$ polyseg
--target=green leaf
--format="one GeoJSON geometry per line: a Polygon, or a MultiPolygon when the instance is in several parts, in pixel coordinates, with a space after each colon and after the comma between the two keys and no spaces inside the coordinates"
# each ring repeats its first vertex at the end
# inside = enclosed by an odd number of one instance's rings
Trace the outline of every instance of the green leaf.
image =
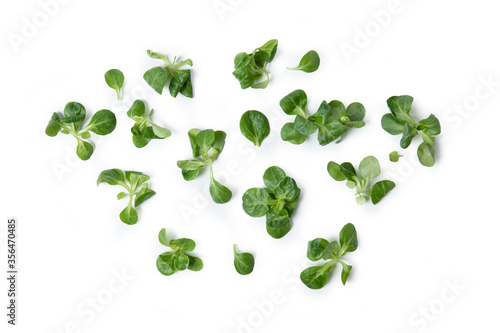
{"type": "Polygon", "coordinates": [[[326,145],[330,143],[338,138],[344,133],[347,131],[347,127],[340,123],[335,122],[328,124],[319,126],[318,139],[319,144],[322,146],[326,145]]]}
{"type": "Polygon", "coordinates": [[[157,259],[156,264],[158,271],[164,275],[169,276],[175,273],[177,270],[174,264],[174,257],[171,252],[166,252],[164,253],[159,255],[157,259]]]}
{"type": "Polygon", "coordinates": [[[51,136],[49,137],[54,137],[60,132],[61,128],[60,123],[60,119],[59,115],[55,112],[54,112],[45,130],[46,135],[51,136]]]}
{"type": "Polygon", "coordinates": [[[82,160],[88,160],[91,156],[93,153],[93,146],[89,143],[78,138],[77,137],[78,142],[77,147],[77,153],[78,157],[82,160]]]}
{"type": "Polygon", "coordinates": [[[379,176],[381,171],[380,169],[380,165],[378,161],[375,157],[371,156],[367,156],[360,162],[359,169],[360,175],[368,181],[374,179],[379,176]]]}
{"type": "Polygon", "coordinates": [[[182,271],[188,268],[189,264],[189,258],[186,254],[182,253],[181,252],[178,257],[174,259],[174,265],[177,270],[182,271]]]}
{"type": "Polygon", "coordinates": [[[296,199],[299,194],[299,189],[294,179],[290,177],[285,177],[274,187],[274,192],[277,198],[282,199],[286,201],[292,201],[296,199]]]}
{"type": "Polygon", "coordinates": [[[177,161],[177,166],[182,169],[185,170],[199,170],[199,169],[208,165],[209,165],[209,161],[193,160],[179,160],[181,161],[177,161]]]}
{"type": "Polygon", "coordinates": [[[280,168],[276,166],[271,166],[264,172],[263,179],[264,183],[266,187],[274,192],[275,189],[279,182],[285,178],[286,176],[285,172],[280,168]]]}
{"type": "Polygon", "coordinates": [[[188,252],[195,250],[196,244],[192,239],[186,238],[178,238],[180,239],[173,240],[171,241],[169,246],[171,245],[175,245],[175,246],[183,251],[188,252]]]}
{"type": "Polygon", "coordinates": [[[282,128],[281,132],[281,136],[282,140],[287,141],[293,144],[301,144],[305,141],[307,137],[304,135],[298,132],[295,128],[295,124],[293,123],[286,123],[282,128]]]}
{"type": "Polygon", "coordinates": [[[273,228],[279,228],[283,226],[288,223],[289,223],[289,215],[287,210],[285,209],[279,209],[275,207],[271,207],[270,211],[266,214],[266,225],[273,228]]]}
{"type": "Polygon", "coordinates": [[[318,54],[316,51],[312,50],[308,52],[301,58],[301,59],[298,66],[294,68],[287,68],[290,70],[300,70],[307,73],[311,73],[316,71],[319,67],[320,63],[320,59],[318,54]]]}
{"type": "Polygon", "coordinates": [[[246,191],[243,196],[243,209],[249,216],[254,217],[261,217],[265,215],[269,210],[271,205],[272,205],[276,202],[266,190],[259,188],[251,188],[246,191]]]}
{"type": "Polygon", "coordinates": [[[390,113],[383,115],[381,122],[382,128],[387,132],[392,135],[397,135],[403,133],[405,124],[399,121],[390,113]]]}
{"type": "Polygon", "coordinates": [[[323,253],[327,247],[329,243],[326,239],[322,238],[317,238],[313,240],[308,242],[307,255],[308,259],[312,261],[316,261],[320,260],[323,256],[323,253]]]}
{"type": "Polygon", "coordinates": [[[240,67],[233,71],[233,75],[240,83],[240,85],[242,89],[246,89],[250,87],[254,84],[255,80],[254,74],[252,72],[249,67],[240,67]]]}
{"type": "Polygon", "coordinates": [[[183,169],[182,171],[182,175],[184,179],[184,180],[189,181],[194,180],[199,175],[200,169],[191,170],[187,170],[183,169]]]}
{"type": "Polygon", "coordinates": [[[189,259],[189,264],[188,269],[192,271],[200,271],[203,267],[203,263],[201,259],[197,257],[188,255],[189,259]]]}
{"type": "Polygon", "coordinates": [[[395,118],[401,122],[406,123],[414,124],[414,121],[410,114],[411,109],[413,101],[413,97],[406,95],[401,96],[394,96],[390,97],[387,101],[388,106],[395,118]]]}
{"type": "Polygon", "coordinates": [[[169,242],[168,244],[166,230],[165,228],[162,228],[159,233],[158,237],[159,241],[162,245],[170,247],[169,246],[169,242]]]}
{"type": "Polygon", "coordinates": [[[83,105],[79,103],[75,102],[70,102],[66,104],[66,105],[63,112],[64,116],[64,117],[59,120],[64,123],[69,124],[74,123],[76,128],[79,128],[79,126],[84,120],[86,116],[86,111],[83,105]]]}
{"type": "Polygon", "coordinates": [[[258,48],[258,50],[267,54],[268,58],[268,62],[271,62],[274,58],[277,51],[278,42],[279,41],[275,39],[271,39],[262,46],[258,48]]]}
{"type": "Polygon", "coordinates": [[[440,134],[441,133],[441,129],[439,120],[432,114],[427,118],[420,121],[417,128],[419,130],[421,130],[428,135],[435,136],[440,134]]]}
{"type": "Polygon", "coordinates": [[[212,148],[217,150],[219,154],[221,153],[223,149],[225,144],[226,134],[225,132],[219,130],[214,132],[215,139],[212,145],[212,148]]]}
{"type": "Polygon", "coordinates": [[[336,241],[332,241],[334,242],[330,242],[326,247],[322,255],[322,259],[327,260],[334,259],[336,256],[340,248],[340,244],[336,241]]]}
{"type": "Polygon", "coordinates": [[[346,112],[344,104],[340,101],[336,100],[334,100],[329,103],[328,103],[331,108],[332,118],[337,121],[340,122],[340,120],[341,116],[345,114],[346,112]]]}
{"type": "Polygon", "coordinates": [[[415,136],[416,136],[417,132],[410,124],[405,124],[404,126],[403,135],[401,139],[400,144],[401,148],[405,149],[408,148],[412,141],[415,136]]]}
{"type": "Polygon", "coordinates": [[[138,219],[138,215],[136,210],[130,205],[128,205],[120,214],[120,220],[125,223],[129,225],[132,225],[137,223],[138,219]]]}
{"type": "Polygon", "coordinates": [[[130,108],[127,112],[127,116],[133,119],[133,117],[140,117],[144,116],[146,109],[145,104],[142,100],[136,99],[138,100],[135,100],[130,108]]]}
{"type": "Polygon", "coordinates": [[[270,134],[270,127],[269,122],[266,116],[262,113],[255,110],[245,111],[240,120],[240,130],[243,135],[256,146],[260,147],[265,138],[270,134]]]}
{"type": "Polygon", "coordinates": [[[234,266],[237,272],[242,275],[246,275],[250,274],[253,270],[255,264],[254,257],[252,254],[248,253],[241,253],[237,252],[236,248],[236,244],[233,245],[234,261],[234,266]]]}
{"type": "Polygon", "coordinates": [[[128,194],[124,192],[120,192],[117,196],[117,199],[120,200],[127,196],[128,196],[128,194]]]}
{"type": "Polygon", "coordinates": [[[211,178],[209,190],[212,199],[215,203],[222,204],[226,203],[231,200],[232,194],[232,193],[228,188],[221,184],[212,177],[211,178]]]}
{"type": "Polygon", "coordinates": [[[146,127],[141,133],[140,127],[138,123],[136,123],[132,128],[133,135],[132,139],[134,144],[137,148],[142,148],[146,146],[152,139],[156,138],[156,137],[153,131],[152,127],[146,127]]]}
{"type": "Polygon", "coordinates": [[[191,147],[193,153],[193,157],[195,158],[201,155],[201,152],[199,147],[197,146],[196,141],[196,137],[201,131],[198,129],[195,128],[188,131],[188,136],[190,141],[191,147]]]}
{"type": "Polygon", "coordinates": [[[116,118],[114,113],[108,110],[104,109],[95,113],[87,126],[89,130],[99,135],[106,135],[112,133],[116,126],[116,118]]]}
{"type": "Polygon", "coordinates": [[[235,69],[236,69],[247,66],[251,60],[251,56],[244,52],[240,52],[242,53],[237,54],[234,59],[234,65],[235,69]]]}
{"type": "MultiPolygon", "coordinates": [[[[326,124],[330,123],[335,120],[332,106],[325,101],[323,101],[318,109],[316,113],[309,117],[310,120],[318,124],[326,124]]],[[[343,103],[338,102],[341,104],[343,103]]]]}
{"type": "Polygon", "coordinates": [[[97,185],[101,184],[102,183],[107,183],[110,185],[118,185],[119,183],[123,183],[125,179],[123,173],[124,172],[119,169],[109,169],[102,171],[99,175],[97,181],[97,185]]]}
{"type": "Polygon", "coordinates": [[[279,239],[286,235],[291,229],[291,223],[290,221],[279,227],[273,227],[267,224],[266,225],[266,229],[269,235],[275,239],[279,239]]]}
{"type": "Polygon", "coordinates": [[[327,274],[322,272],[322,266],[315,266],[307,268],[301,272],[300,277],[301,281],[310,289],[321,289],[326,285],[328,277],[327,274]]]}
{"type": "Polygon", "coordinates": [[[160,139],[164,139],[170,136],[171,135],[171,131],[166,128],[157,125],[157,124],[150,122],[152,130],[155,136],[160,139]]]}
{"type": "Polygon", "coordinates": [[[433,146],[424,142],[422,142],[419,146],[417,152],[418,157],[421,164],[428,167],[432,167],[435,163],[435,150],[433,146]]]}
{"type": "Polygon", "coordinates": [[[143,77],[146,82],[159,94],[161,95],[164,87],[166,85],[168,78],[168,74],[166,70],[162,67],[161,66],[157,66],[145,72],[143,77]]]}
{"type": "Polygon", "coordinates": [[[327,169],[329,174],[334,180],[338,181],[342,181],[346,180],[346,177],[340,168],[340,165],[332,161],[330,161],[327,166],[327,169]]]}
{"type": "Polygon", "coordinates": [[[190,75],[190,70],[188,69],[186,70],[179,70],[179,71],[171,80],[169,86],[169,90],[172,97],[176,97],[190,75]]]}
{"type": "Polygon", "coordinates": [[[361,103],[355,102],[356,103],[352,103],[347,107],[346,112],[346,114],[350,116],[350,121],[362,121],[365,115],[365,109],[363,105],[361,103]]]}
{"type": "Polygon", "coordinates": [[[215,135],[214,130],[210,129],[206,129],[198,133],[196,137],[196,145],[200,148],[202,153],[208,153],[208,152],[215,140],[215,135]]]}
{"type": "Polygon", "coordinates": [[[150,189],[146,186],[147,187],[143,187],[136,195],[135,201],[134,203],[135,207],[137,207],[145,201],[147,200],[156,194],[156,192],[150,189]]]}
{"type": "Polygon", "coordinates": [[[318,126],[313,122],[299,115],[297,115],[294,122],[295,128],[298,132],[306,136],[313,134],[318,128],[318,126]]]}
{"type": "Polygon", "coordinates": [[[391,181],[387,180],[383,180],[378,182],[374,184],[372,188],[371,195],[372,202],[373,204],[377,204],[385,195],[395,187],[395,183],[391,181]]]}
{"type": "Polygon", "coordinates": [[[280,100],[280,106],[285,113],[289,115],[302,115],[305,119],[307,116],[305,109],[307,105],[307,97],[306,93],[302,90],[295,90],[280,100]]]}
{"type": "Polygon", "coordinates": [[[352,266],[343,264],[343,268],[341,276],[341,278],[343,285],[345,285],[348,277],[349,277],[352,266]]]}
{"type": "Polygon", "coordinates": [[[345,162],[340,165],[340,170],[348,180],[353,180],[358,178],[357,175],[356,171],[351,163],[347,162],[345,162]]]}
{"type": "Polygon", "coordinates": [[[124,76],[122,72],[120,70],[116,69],[110,69],[112,70],[108,70],[105,74],[105,80],[108,86],[116,91],[118,100],[122,99],[121,98],[121,88],[123,87],[124,81],[124,76]]]}
{"type": "Polygon", "coordinates": [[[180,93],[184,96],[188,98],[193,98],[193,91],[191,79],[191,73],[186,80],[180,91],[180,93]]]}
{"type": "Polygon", "coordinates": [[[356,230],[353,224],[351,223],[347,223],[342,229],[339,236],[340,240],[341,247],[346,251],[349,252],[353,252],[358,248],[357,234],[356,230]]]}

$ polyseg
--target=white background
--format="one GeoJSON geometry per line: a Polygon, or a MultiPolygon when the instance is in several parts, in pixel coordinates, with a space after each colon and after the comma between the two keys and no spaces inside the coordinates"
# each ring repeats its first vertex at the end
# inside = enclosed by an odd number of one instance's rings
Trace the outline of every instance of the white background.
{"type": "Polygon", "coordinates": [[[499,83],[498,9],[491,0],[463,1],[401,0],[382,28],[373,15],[392,8],[391,1],[266,1],[262,0],[180,1],[68,1],[50,9],[52,16],[44,21],[43,6],[35,0],[1,3],[0,7],[2,120],[1,267],[5,271],[6,218],[18,218],[18,327],[6,325],[7,280],[0,282],[2,327],[10,326],[8,332],[290,332],[320,329],[342,332],[455,332],[498,331],[499,289],[498,163],[499,83]],[[320,147],[313,135],[300,147],[280,140],[280,126],[294,118],[285,115],[277,104],[282,97],[299,87],[309,95],[309,113],[314,113],[323,99],[363,103],[366,108],[365,128],[351,130],[342,143],[320,147]],[[265,218],[253,219],[241,210],[241,197],[246,189],[262,185],[262,172],[271,165],[278,165],[296,180],[303,192],[289,234],[277,241],[265,232],[265,218]],[[389,96],[409,94],[416,98],[412,113],[418,120],[434,113],[441,121],[443,133],[437,140],[437,164],[429,169],[415,162],[417,138],[397,165],[388,161],[388,153],[399,148],[399,138],[384,132],[379,124],[389,96]],[[345,223],[352,222],[358,230],[359,249],[344,258],[354,268],[346,286],[340,282],[340,270],[335,270],[323,290],[309,290],[297,278],[301,270],[311,263],[306,258],[307,241],[317,237],[334,240],[345,223]],[[71,136],[48,137],[43,133],[53,111],[61,111],[68,101],[77,101],[86,106],[88,116],[105,107],[115,112],[119,121],[113,134],[100,138],[93,134],[94,154],[86,163],[73,159],[76,142],[71,136]],[[233,191],[233,199],[226,205],[215,205],[208,196],[208,173],[191,182],[184,182],[175,161],[191,157],[187,131],[194,127],[226,130],[228,143],[214,167],[216,177],[233,191]],[[328,160],[357,163],[368,154],[381,160],[382,178],[394,179],[398,186],[378,205],[356,205],[353,191],[330,178],[325,170],[328,160]],[[161,63],[146,56],[146,49],[193,60],[194,99],[157,94],[141,79],[144,71],[161,63]],[[141,171],[151,176],[150,186],[158,193],[139,209],[140,221],[134,227],[123,224],[117,217],[127,202],[115,200],[120,187],[95,184],[100,171],[110,168],[141,171]],[[279,40],[278,54],[270,66],[272,80],[266,90],[241,90],[232,75],[234,55],[242,51],[250,52],[273,37],[279,40]],[[190,237],[198,243],[194,253],[202,258],[205,266],[201,272],[184,271],[165,278],[155,267],[156,256],[166,250],[156,239],[161,227],[172,237],[190,237]],[[134,123],[124,115],[134,98],[143,98],[155,111],[154,121],[173,130],[170,139],[155,140],[140,151],[132,145],[130,128],[134,123]],[[252,109],[263,111],[271,120],[272,132],[261,148],[254,148],[240,133],[238,124],[242,112],[252,109]],[[255,270],[250,276],[238,276],[233,267],[232,243],[255,255],[255,270]],[[321,68],[314,74],[287,71],[311,48],[321,55],[321,68]],[[120,68],[125,75],[124,100],[118,103],[114,91],[106,86],[103,75],[110,68],[120,68]],[[340,48],[350,43],[358,52],[347,57],[340,48]],[[100,299],[99,311],[90,310],[88,303],[93,298],[100,299]],[[124,271],[130,279],[120,284],[114,277],[124,271]],[[10,41],[14,35],[25,40],[16,46],[10,41]],[[370,36],[363,40],[359,32],[368,29],[370,36]],[[40,26],[30,33],[27,22],[40,26]],[[461,289],[451,290],[448,285],[458,283],[461,289]],[[217,10],[214,5],[223,3],[227,7],[217,10]],[[281,297],[270,306],[273,295],[281,297]]]}

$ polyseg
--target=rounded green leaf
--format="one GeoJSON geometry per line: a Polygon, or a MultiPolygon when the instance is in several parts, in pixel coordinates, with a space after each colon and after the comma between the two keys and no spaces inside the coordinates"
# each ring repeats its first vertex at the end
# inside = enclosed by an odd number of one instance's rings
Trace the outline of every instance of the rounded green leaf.
{"type": "Polygon", "coordinates": [[[409,114],[410,113],[413,101],[413,97],[406,95],[400,96],[392,96],[387,100],[387,104],[395,118],[401,122],[406,123],[414,123],[414,121],[409,114]]]}
{"type": "Polygon", "coordinates": [[[435,163],[435,150],[433,146],[424,142],[422,142],[419,146],[417,152],[418,158],[421,164],[428,167],[432,167],[435,163]]]}
{"type": "Polygon", "coordinates": [[[198,257],[188,255],[189,259],[189,264],[188,269],[192,271],[200,271],[203,267],[203,261],[198,257]]]}
{"type": "Polygon", "coordinates": [[[284,171],[280,168],[276,166],[271,166],[264,172],[263,179],[265,186],[269,189],[273,191],[277,185],[282,179],[286,177],[286,175],[284,171]]]}
{"type": "Polygon", "coordinates": [[[363,105],[361,103],[355,102],[356,103],[352,103],[347,107],[346,112],[346,114],[349,115],[351,121],[362,121],[365,115],[365,109],[363,105]]]}
{"type": "Polygon", "coordinates": [[[305,118],[307,118],[306,114],[305,109],[307,105],[307,96],[304,91],[299,89],[292,92],[284,97],[280,101],[280,106],[285,113],[289,115],[301,115],[305,118]]]}
{"type": "Polygon", "coordinates": [[[169,244],[167,240],[167,236],[166,229],[164,228],[162,228],[159,233],[158,238],[160,243],[165,246],[169,246],[169,244]]]}
{"type": "Polygon", "coordinates": [[[58,134],[61,129],[60,123],[60,119],[59,115],[55,112],[54,112],[45,130],[46,135],[53,137],[54,137],[58,134]]]}
{"type": "Polygon", "coordinates": [[[379,162],[378,161],[374,156],[367,156],[361,161],[359,166],[359,170],[361,177],[362,177],[368,180],[368,181],[374,179],[379,176],[381,171],[379,162]]]}
{"type": "Polygon", "coordinates": [[[138,219],[138,214],[137,212],[132,206],[128,205],[120,214],[120,220],[125,223],[129,225],[132,225],[137,223],[138,219]]]}
{"type": "Polygon", "coordinates": [[[306,136],[313,134],[318,128],[318,126],[313,122],[299,115],[297,115],[294,122],[295,128],[298,132],[306,136]]]}
{"type": "Polygon", "coordinates": [[[266,116],[262,113],[255,110],[245,111],[240,120],[240,130],[242,134],[256,146],[260,146],[264,140],[270,133],[270,127],[269,122],[266,116]]]}
{"type": "Polygon", "coordinates": [[[163,89],[167,82],[168,78],[168,74],[166,70],[162,67],[161,66],[157,66],[157,67],[152,68],[144,73],[143,77],[146,82],[159,94],[162,94],[163,89]]]}
{"type": "Polygon", "coordinates": [[[272,205],[277,201],[273,199],[267,191],[261,188],[251,188],[246,191],[243,196],[243,209],[249,216],[254,217],[261,217],[265,215],[269,210],[272,205]]]}
{"type": "MultiPolygon", "coordinates": [[[[349,129],[343,124],[335,122],[328,124],[319,126],[318,137],[318,141],[321,146],[324,146],[332,142],[338,138],[349,129]]],[[[341,142],[339,140],[337,143],[341,142]]]]}
{"type": "Polygon", "coordinates": [[[275,55],[277,51],[278,41],[277,39],[271,39],[262,46],[258,48],[258,50],[267,54],[268,58],[268,62],[271,62],[274,58],[275,55]]]}
{"type": "Polygon", "coordinates": [[[342,181],[346,180],[346,176],[342,173],[340,169],[340,165],[335,162],[331,161],[330,161],[327,166],[327,170],[329,174],[334,180],[338,181],[342,181]]]}
{"type": "Polygon", "coordinates": [[[169,86],[169,91],[172,97],[176,97],[185,83],[189,77],[190,75],[190,71],[191,70],[188,69],[184,70],[179,70],[179,71],[171,80],[169,86]]]}
{"type": "Polygon", "coordinates": [[[358,178],[357,175],[356,171],[351,163],[347,162],[345,162],[340,165],[340,170],[348,180],[353,180],[358,178]]]}
{"type": "Polygon", "coordinates": [[[310,267],[302,271],[300,275],[301,280],[308,288],[313,289],[319,289],[323,288],[326,284],[328,278],[327,273],[323,273],[322,266],[313,266],[315,267],[310,267]]]}
{"type": "Polygon", "coordinates": [[[439,135],[441,133],[441,129],[439,120],[432,114],[427,118],[422,120],[421,120],[418,125],[418,129],[421,130],[428,135],[435,136],[435,135],[439,135]]]}
{"type": "Polygon", "coordinates": [[[145,114],[146,108],[145,104],[142,100],[136,99],[138,100],[135,100],[130,108],[127,112],[127,116],[131,118],[136,117],[141,117],[145,114]]]}
{"type": "Polygon", "coordinates": [[[307,255],[308,259],[312,261],[316,261],[320,260],[323,256],[323,253],[329,244],[329,243],[326,239],[322,238],[317,238],[308,242],[307,255]]]}
{"type": "Polygon", "coordinates": [[[197,135],[195,141],[196,141],[196,145],[200,148],[202,152],[208,153],[208,152],[212,145],[215,141],[215,134],[214,130],[210,129],[205,129],[207,130],[200,131],[197,135]]]}
{"type": "Polygon", "coordinates": [[[111,69],[105,73],[105,80],[108,86],[116,91],[118,99],[119,100],[121,99],[121,95],[120,90],[123,86],[124,82],[124,76],[122,72],[120,70],[116,69],[111,69]]]}
{"type": "Polygon", "coordinates": [[[170,245],[174,245],[183,251],[188,252],[195,250],[196,244],[192,239],[186,238],[180,238],[178,239],[172,240],[170,243],[170,245]]]}
{"type": "Polygon", "coordinates": [[[298,66],[294,68],[287,68],[290,70],[300,70],[307,73],[311,73],[316,71],[319,67],[320,63],[320,59],[318,54],[316,51],[312,50],[308,52],[301,58],[301,59],[298,66]]]}
{"type": "Polygon", "coordinates": [[[221,204],[227,203],[232,197],[232,193],[228,188],[221,184],[212,177],[211,178],[209,190],[212,200],[216,203],[221,204]]]}
{"type": "Polygon", "coordinates": [[[391,162],[398,162],[400,157],[404,156],[402,155],[401,155],[396,151],[394,151],[389,154],[389,158],[391,162]]]}
{"type": "Polygon", "coordinates": [[[181,253],[176,257],[174,259],[174,265],[177,270],[181,271],[187,269],[189,265],[189,258],[186,254],[182,253],[181,253]]]}
{"type": "Polygon", "coordinates": [[[137,207],[150,198],[156,194],[156,192],[148,188],[147,185],[141,189],[136,195],[134,203],[135,207],[137,207]]]}
{"type": "Polygon", "coordinates": [[[283,226],[287,223],[289,222],[289,214],[287,210],[285,209],[278,210],[277,208],[273,207],[272,207],[268,213],[266,215],[266,225],[273,228],[279,228],[283,226]]]}
{"type": "Polygon", "coordinates": [[[168,129],[157,125],[157,124],[150,122],[152,130],[155,136],[160,139],[164,139],[170,136],[171,135],[171,131],[168,129]]]}
{"type": "Polygon", "coordinates": [[[295,200],[298,196],[300,191],[294,179],[290,177],[285,177],[275,186],[274,191],[274,195],[275,193],[276,197],[282,199],[286,201],[291,201],[295,200]]]}
{"type": "Polygon", "coordinates": [[[254,257],[252,254],[248,253],[241,253],[237,252],[236,247],[236,243],[234,246],[233,244],[234,262],[234,266],[237,272],[242,275],[246,275],[250,274],[253,270],[255,263],[254,257]]]}
{"type": "Polygon", "coordinates": [[[80,139],[76,139],[78,140],[77,149],[77,153],[78,157],[82,160],[88,160],[91,156],[93,153],[93,148],[92,144],[89,143],[80,139]]]}
{"type": "Polygon", "coordinates": [[[104,182],[113,185],[124,182],[125,179],[123,171],[119,169],[106,169],[108,170],[103,170],[99,175],[97,181],[97,185],[98,185],[104,182]]]}
{"type": "Polygon", "coordinates": [[[392,114],[388,113],[383,116],[381,120],[381,124],[383,129],[387,132],[392,135],[397,135],[403,133],[404,129],[404,123],[401,122],[396,119],[392,114]]]}
{"type": "Polygon", "coordinates": [[[343,285],[345,285],[348,277],[349,277],[352,266],[344,264],[343,263],[343,268],[341,276],[341,278],[343,285]]]}
{"type": "Polygon", "coordinates": [[[99,135],[106,135],[112,133],[116,126],[116,118],[114,113],[109,110],[104,109],[95,113],[91,119],[91,120],[87,126],[89,130],[99,135]]]}
{"type": "Polygon", "coordinates": [[[335,100],[334,100],[327,104],[329,104],[332,110],[331,109],[332,117],[333,119],[339,122],[342,115],[346,113],[346,110],[344,105],[341,101],[335,100]]]}
{"type": "Polygon", "coordinates": [[[279,239],[286,235],[291,229],[291,223],[290,221],[279,227],[273,227],[269,225],[266,224],[266,229],[269,235],[274,238],[277,239],[279,239]]]}
{"type": "Polygon", "coordinates": [[[156,264],[158,271],[164,275],[168,276],[173,274],[175,273],[177,269],[175,267],[174,262],[174,258],[171,252],[166,252],[164,253],[159,255],[157,259],[156,264]]]}
{"type": "Polygon", "coordinates": [[[337,241],[333,241],[328,244],[324,250],[322,255],[322,259],[327,260],[329,260],[335,258],[339,249],[340,249],[340,245],[337,241]]]}
{"type": "Polygon", "coordinates": [[[395,183],[391,181],[387,180],[383,180],[378,182],[373,185],[371,193],[372,202],[373,204],[377,204],[385,195],[395,187],[395,183]]]}
{"type": "Polygon", "coordinates": [[[341,246],[344,250],[348,252],[352,252],[356,250],[358,246],[357,235],[356,229],[352,223],[348,223],[341,229],[339,237],[341,246]]]}
{"type": "Polygon", "coordinates": [[[415,136],[416,136],[417,132],[410,124],[406,123],[403,127],[403,135],[400,141],[400,147],[404,149],[408,148],[412,141],[415,136]]]}
{"type": "Polygon", "coordinates": [[[305,141],[307,137],[304,135],[298,132],[295,128],[295,124],[293,123],[286,123],[282,128],[281,132],[281,136],[282,140],[287,141],[293,144],[301,144],[305,141]]]}
{"type": "Polygon", "coordinates": [[[84,120],[86,116],[86,112],[85,108],[82,104],[75,102],[70,102],[66,104],[66,105],[63,112],[64,116],[61,120],[64,123],[68,123],[66,124],[73,123],[80,124],[84,120]]]}

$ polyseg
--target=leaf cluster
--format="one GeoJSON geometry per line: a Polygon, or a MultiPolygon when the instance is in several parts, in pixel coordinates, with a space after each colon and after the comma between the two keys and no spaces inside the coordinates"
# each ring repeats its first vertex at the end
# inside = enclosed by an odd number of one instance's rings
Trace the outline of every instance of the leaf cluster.
{"type": "Polygon", "coordinates": [[[269,82],[269,74],[266,66],[274,59],[277,50],[278,40],[272,39],[259,48],[257,48],[250,54],[243,52],[236,55],[234,59],[234,69],[233,74],[240,83],[241,89],[246,89],[250,87],[258,89],[259,88],[266,88],[269,82]]]}
{"type": "Polygon", "coordinates": [[[117,196],[118,201],[128,196],[129,200],[128,204],[120,214],[120,220],[125,223],[131,225],[136,224],[138,220],[138,214],[136,208],[144,202],[156,194],[156,192],[148,188],[148,181],[150,177],[140,172],[132,171],[123,171],[119,169],[107,169],[100,173],[97,180],[97,185],[104,183],[111,185],[121,185],[127,192],[120,192],[117,196]]]}
{"type": "Polygon", "coordinates": [[[131,107],[127,112],[127,116],[134,120],[135,122],[134,126],[130,129],[133,135],[132,138],[134,144],[137,148],[141,148],[145,146],[153,139],[165,139],[171,135],[171,131],[156,124],[150,119],[153,114],[154,110],[152,108],[148,115],[146,112],[146,108],[145,103],[141,100],[135,100],[131,107]]]}
{"type": "Polygon", "coordinates": [[[361,128],[366,124],[363,120],[365,113],[365,107],[360,103],[352,103],[346,109],[342,102],[334,100],[329,103],[323,101],[315,114],[309,116],[306,109],[308,100],[306,93],[302,90],[295,90],[280,100],[280,106],[285,113],[289,115],[295,115],[295,122],[286,123],[281,130],[281,138],[294,144],[302,144],[308,136],[314,133],[318,130],[318,141],[320,145],[324,146],[338,139],[337,144],[341,141],[343,134],[350,128],[361,128]]]}
{"type": "Polygon", "coordinates": [[[379,162],[374,156],[367,156],[360,162],[359,169],[359,175],[351,163],[345,162],[340,165],[332,161],[328,163],[327,169],[330,176],[337,181],[342,181],[347,180],[346,185],[350,188],[356,188],[356,200],[358,204],[364,204],[367,197],[371,197],[372,203],[376,204],[391,190],[395,187],[395,183],[389,180],[383,180],[376,183],[371,186],[370,181],[379,176],[381,171],[379,162]]]}
{"type": "Polygon", "coordinates": [[[263,177],[265,188],[252,188],[247,190],[243,196],[243,209],[250,217],[261,217],[266,216],[266,228],[269,235],[277,239],[281,238],[289,232],[291,228],[291,223],[290,219],[297,205],[300,195],[300,190],[293,178],[286,176],[285,172],[280,168],[276,166],[272,166],[266,170],[263,177]]]}
{"type": "Polygon", "coordinates": [[[324,287],[328,279],[328,275],[333,269],[336,263],[340,263],[342,267],[341,279],[344,286],[349,276],[352,266],[346,264],[341,258],[349,252],[354,252],[358,246],[357,233],[353,224],[349,223],[341,229],[339,236],[339,242],[335,241],[329,242],[323,238],[317,238],[308,242],[307,257],[312,261],[318,261],[322,259],[327,262],[320,266],[315,266],[307,268],[301,272],[300,277],[301,281],[308,287],[312,289],[320,289],[324,287]]]}
{"type": "Polygon", "coordinates": [[[86,116],[86,112],[85,108],[82,104],[75,102],[69,102],[66,105],[62,114],[54,112],[44,132],[49,136],[54,137],[60,132],[64,134],[71,134],[77,141],[77,155],[82,160],[88,160],[93,153],[94,148],[93,145],[85,140],[90,138],[90,132],[100,135],[106,135],[112,133],[116,126],[116,118],[114,113],[108,110],[104,109],[97,112],[93,115],[89,123],[84,128],[83,126],[86,116]]]}
{"type": "Polygon", "coordinates": [[[430,167],[435,164],[435,137],[441,133],[440,121],[432,114],[428,118],[421,120],[417,123],[410,114],[413,101],[413,97],[406,95],[401,96],[392,96],[386,101],[391,112],[384,115],[381,120],[382,128],[389,133],[393,135],[403,134],[400,143],[401,148],[405,149],[409,147],[414,137],[418,135],[424,140],[419,146],[417,152],[418,158],[421,164],[425,166],[430,167]]]}
{"type": "Polygon", "coordinates": [[[162,94],[164,88],[168,83],[169,91],[172,97],[176,97],[179,92],[183,95],[189,98],[193,98],[193,91],[191,79],[191,69],[182,69],[180,68],[186,65],[193,66],[193,62],[189,59],[182,61],[177,61],[177,58],[174,58],[173,62],[170,62],[167,56],[147,50],[147,54],[154,59],[159,59],[165,62],[163,66],[154,67],[145,72],[143,76],[145,80],[158,94],[162,94]]]}
{"type": "Polygon", "coordinates": [[[169,247],[172,251],[162,253],[158,257],[156,262],[157,270],[164,275],[169,276],[173,274],[177,271],[182,271],[188,269],[192,271],[200,271],[203,267],[203,261],[198,257],[187,254],[185,253],[195,250],[196,244],[192,239],[186,238],[173,239],[168,242],[165,228],[160,230],[158,237],[160,243],[165,246],[169,247]]]}
{"type": "Polygon", "coordinates": [[[221,153],[225,143],[226,133],[222,131],[215,131],[211,129],[202,130],[196,129],[191,129],[188,133],[191,145],[194,160],[181,160],[177,161],[177,165],[182,171],[182,176],[186,181],[190,181],[198,177],[201,169],[208,166],[210,167],[210,184],[209,188],[210,194],[214,202],[221,204],[226,203],[232,198],[232,193],[229,189],[214,179],[212,164],[218,157],[221,153]]]}

